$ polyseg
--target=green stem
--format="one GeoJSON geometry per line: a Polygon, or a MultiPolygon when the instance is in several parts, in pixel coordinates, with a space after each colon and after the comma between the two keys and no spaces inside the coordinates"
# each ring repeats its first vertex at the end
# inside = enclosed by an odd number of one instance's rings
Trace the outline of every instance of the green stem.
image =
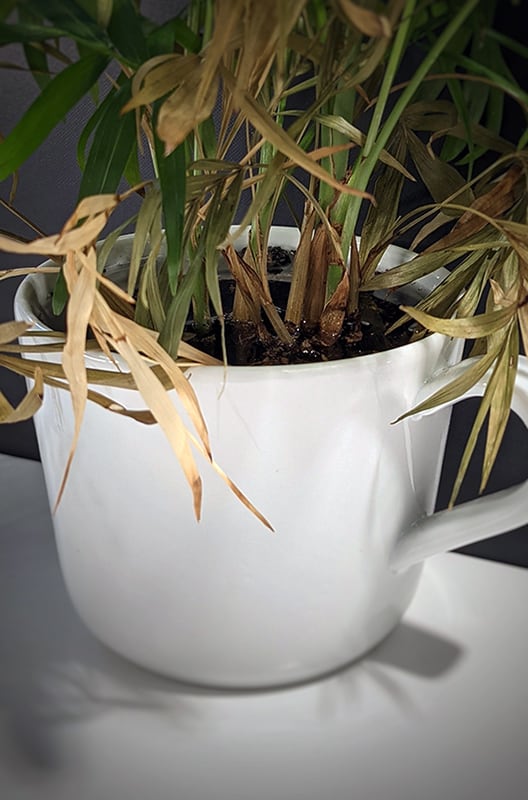
{"type": "MultiPolygon", "coordinates": [[[[478,4],[479,0],[466,0],[463,6],[434,43],[394,105],[384,124],[369,137],[370,131],[367,135],[369,148],[365,155],[365,148],[362,157],[350,180],[354,187],[362,191],[366,189],[381,152],[386,145],[402,114],[425,77],[452,38],[478,4]]],[[[342,245],[344,257],[348,254],[352,239],[355,234],[361,203],[361,198],[343,196],[345,205],[339,204],[340,208],[336,209],[343,222],[342,245]],[[344,216],[342,210],[344,206],[345,210],[344,216]]],[[[393,49],[398,54],[394,57],[399,59],[401,53],[400,49],[406,40],[400,38],[400,33],[403,29],[402,37],[406,36],[409,23],[408,9],[414,8],[414,0],[409,0],[405,12],[405,19],[400,26],[393,49]]],[[[388,65],[392,63],[392,52],[388,65]]],[[[390,80],[394,80],[394,75],[390,75],[390,80]]],[[[389,93],[391,84],[387,83],[389,93]]]]}
{"type": "Polygon", "coordinates": [[[407,42],[413,14],[416,4],[416,0],[407,0],[402,19],[397,31],[393,46],[391,50],[380,90],[374,109],[372,119],[369,125],[362,154],[363,158],[366,159],[374,146],[394,80],[407,42]]]}

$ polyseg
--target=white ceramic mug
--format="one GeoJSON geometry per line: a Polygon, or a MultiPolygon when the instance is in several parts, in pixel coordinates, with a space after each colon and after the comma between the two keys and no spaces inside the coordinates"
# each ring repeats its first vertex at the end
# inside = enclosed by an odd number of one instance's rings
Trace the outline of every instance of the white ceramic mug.
{"type": "MultiPolygon", "coordinates": [[[[207,420],[215,459],[274,525],[275,533],[268,532],[204,463],[203,519],[196,523],[189,490],[162,432],[89,405],[66,491],[54,519],[60,562],[71,599],[89,628],[107,645],[138,663],[170,676],[201,684],[241,688],[283,685],[321,675],[357,659],[392,631],[415,593],[424,557],[528,523],[528,487],[524,485],[432,516],[450,415],[450,407],[393,425],[394,420],[459,372],[460,344],[437,334],[394,350],[349,360],[288,367],[229,367],[198,367],[188,373],[207,420]]],[[[35,420],[50,501],[54,504],[70,442],[73,421],[68,393],[46,388],[44,405],[35,420]]],[[[16,297],[16,317],[38,323],[36,304],[50,289],[47,276],[29,276],[16,297]]],[[[528,422],[528,362],[521,357],[513,408],[528,422]]],[[[145,405],[136,393],[108,388],[107,393],[131,408],[145,405]]],[[[102,354],[88,354],[87,364],[110,367],[102,354]]],[[[482,394],[483,381],[465,396],[482,394]]],[[[390,251],[384,267],[401,254],[390,251]]]]}

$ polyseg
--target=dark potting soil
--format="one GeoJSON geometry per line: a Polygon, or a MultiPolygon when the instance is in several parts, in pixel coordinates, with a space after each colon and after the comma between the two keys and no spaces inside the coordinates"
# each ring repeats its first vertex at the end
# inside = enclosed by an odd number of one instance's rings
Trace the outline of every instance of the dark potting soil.
{"type": "MultiPolygon", "coordinates": [[[[264,321],[258,326],[253,323],[234,320],[231,313],[235,291],[235,281],[227,277],[220,281],[223,306],[225,310],[225,339],[228,363],[234,365],[278,365],[306,363],[343,359],[387,350],[406,344],[410,339],[413,332],[412,324],[399,326],[392,334],[386,331],[402,316],[398,305],[368,293],[360,293],[359,310],[345,320],[341,333],[330,345],[324,343],[317,326],[302,324],[298,327],[285,323],[293,340],[291,344],[282,343],[272,331],[268,322],[264,321]]],[[[282,318],[288,301],[289,277],[294,252],[280,247],[270,247],[268,259],[269,284],[273,302],[282,318]]],[[[197,348],[219,359],[223,359],[221,326],[219,320],[213,318],[207,331],[199,330],[193,322],[187,323],[183,339],[197,348]]],[[[54,330],[65,330],[65,315],[55,316],[51,310],[51,293],[47,305],[39,314],[41,321],[54,330]]]]}
{"type": "MultiPolygon", "coordinates": [[[[342,359],[388,350],[406,344],[410,339],[413,331],[411,325],[403,325],[390,334],[386,332],[401,316],[401,311],[396,304],[367,293],[360,294],[359,310],[345,320],[341,334],[329,345],[324,343],[317,326],[302,324],[297,327],[289,323],[285,324],[293,340],[291,344],[282,342],[271,330],[269,323],[263,322],[258,326],[252,322],[243,322],[234,320],[231,313],[235,291],[235,282],[231,279],[223,279],[221,283],[222,300],[225,311],[225,340],[228,362],[233,365],[272,365],[309,363],[342,359]]],[[[291,264],[293,253],[276,246],[269,249],[268,266],[270,290],[273,302],[282,318],[288,301],[289,281],[280,275],[287,274],[291,264]]],[[[214,319],[207,331],[201,332],[192,322],[187,325],[184,336],[186,341],[201,350],[222,360],[222,333],[219,319],[214,319]]]]}

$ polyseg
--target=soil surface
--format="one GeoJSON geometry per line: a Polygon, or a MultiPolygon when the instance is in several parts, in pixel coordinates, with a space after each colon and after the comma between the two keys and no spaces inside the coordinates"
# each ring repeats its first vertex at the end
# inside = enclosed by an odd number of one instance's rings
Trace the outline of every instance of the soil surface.
{"type": "MultiPolygon", "coordinates": [[[[290,324],[286,326],[293,339],[293,344],[282,343],[272,332],[268,323],[264,322],[258,326],[253,323],[234,320],[231,314],[235,289],[234,279],[221,280],[222,301],[225,312],[225,337],[228,362],[233,365],[271,365],[309,363],[349,358],[387,350],[408,343],[413,331],[411,325],[402,326],[392,333],[385,333],[401,316],[401,312],[396,304],[367,293],[360,294],[359,311],[345,320],[341,335],[329,345],[323,344],[318,327],[305,324],[296,327],[290,324]]],[[[270,251],[268,266],[270,289],[274,304],[282,318],[287,304],[289,285],[287,276],[294,253],[274,246],[270,251]]],[[[220,321],[214,319],[210,328],[205,334],[197,330],[192,322],[187,326],[184,337],[189,343],[215,357],[222,360],[222,338],[220,321]]]]}
{"type": "MultiPolygon", "coordinates": [[[[367,293],[360,294],[359,311],[346,319],[340,336],[329,345],[323,343],[318,328],[303,323],[298,328],[290,324],[285,324],[293,340],[292,344],[285,344],[274,334],[268,322],[264,321],[258,326],[253,323],[234,320],[231,313],[236,284],[230,277],[220,281],[225,318],[225,335],[228,363],[234,365],[278,365],[319,362],[348,358],[387,350],[406,344],[410,339],[413,332],[412,324],[402,326],[392,333],[386,333],[390,326],[400,318],[401,312],[396,304],[367,293]]],[[[268,266],[270,290],[275,307],[283,318],[288,299],[289,279],[294,252],[273,246],[269,251],[268,266]]],[[[213,319],[207,332],[199,331],[192,321],[186,327],[183,339],[199,349],[222,360],[222,334],[219,319],[213,319]]],[[[54,330],[66,330],[64,314],[57,317],[51,312],[51,294],[47,307],[41,310],[40,319],[54,330]]]]}

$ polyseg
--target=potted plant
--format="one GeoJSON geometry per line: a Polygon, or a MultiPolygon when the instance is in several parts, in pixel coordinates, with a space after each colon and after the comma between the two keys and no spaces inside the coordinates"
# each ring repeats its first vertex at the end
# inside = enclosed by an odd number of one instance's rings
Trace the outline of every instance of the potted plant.
{"type": "Polygon", "coordinates": [[[1,328],[2,364],[28,377],[31,389],[19,408],[2,405],[3,421],[35,416],[63,574],[79,614],[105,643],[147,667],[200,683],[236,686],[275,685],[312,677],[359,657],[395,627],[415,591],[424,557],[527,521],[525,487],[436,515],[432,514],[451,405],[464,395],[484,395],[454,490],[453,501],[481,426],[489,419],[483,484],[498,449],[512,400],[527,421],[528,372],[519,352],[519,334],[526,338],[524,261],[526,250],[526,142],[510,143],[483,123],[509,94],[526,107],[526,97],[509,74],[492,23],[494,3],[355,3],[350,0],[298,0],[288,4],[191,0],[186,13],[157,26],[131,2],[52,4],[29,0],[12,4],[19,17],[2,22],[0,42],[21,42],[43,83],[41,94],[0,147],[0,178],[8,178],[77,99],[94,89],[106,70],[112,70],[78,145],[82,172],[79,204],[59,234],[25,243],[2,234],[0,247],[12,252],[42,254],[51,259],[27,277],[17,295],[15,322],[1,328]],[[114,207],[140,197],[133,237],[105,227],[114,207]],[[432,201],[401,214],[402,192],[419,177],[432,201]],[[66,58],[57,45],[65,37],[79,54],[50,80],[47,59],[66,58]],[[280,202],[292,203],[297,224],[287,231],[273,226],[280,202]],[[417,255],[393,244],[414,228],[417,255]],[[144,148],[152,154],[150,174],[140,174],[138,153],[144,148]],[[460,365],[463,341],[472,342],[472,358],[460,365]],[[482,41],[493,54],[493,70],[483,64],[482,41]],[[415,59],[410,75],[404,74],[409,53],[415,59]]]}

